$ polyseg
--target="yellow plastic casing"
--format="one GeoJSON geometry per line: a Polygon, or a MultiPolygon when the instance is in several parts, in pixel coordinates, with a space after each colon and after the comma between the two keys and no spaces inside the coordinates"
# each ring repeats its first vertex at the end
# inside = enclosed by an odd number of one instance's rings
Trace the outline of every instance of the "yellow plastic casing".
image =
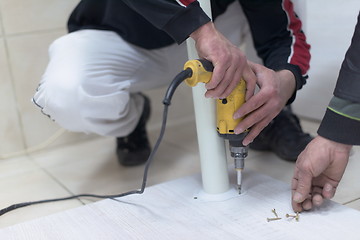
{"type": "Polygon", "coordinates": [[[197,60],[190,60],[186,62],[184,66],[184,70],[188,68],[190,68],[192,71],[192,76],[188,78],[185,80],[186,84],[192,87],[196,86],[198,82],[207,83],[210,81],[210,80],[212,76],[212,69],[205,69],[204,65],[203,64],[200,60],[196,59],[197,60]]]}
{"type": "MultiPolygon", "coordinates": [[[[243,118],[237,119],[233,119],[233,115],[245,102],[246,87],[246,83],[242,78],[240,82],[227,98],[223,99],[217,99],[217,130],[220,135],[229,134],[235,134],[234,131],[235,127],[241,122],[243,118]]],[[[198,82],[207,83],[211,80],[212,74],[212,67],[211,63],[206,60],[197,60],[190,60],[185,63],[184,69],[190,68],[192,71],[192,76],[185,80],[186,84],[192,87],[196,86],[198,82]],[[208,67],[210,63],[211,67],[208,67]]]]}
{"type": "Polygon", "coordinates": [[[234,131],[235,127],[241,122],[243,118],[235,119],[233,117],[234,113],[245,103],[246,83],[242,78],[240,82],[236,87],[229,96],[224,99],[217,99],[217,131],[221,134],[235,134],[234,131]]]}

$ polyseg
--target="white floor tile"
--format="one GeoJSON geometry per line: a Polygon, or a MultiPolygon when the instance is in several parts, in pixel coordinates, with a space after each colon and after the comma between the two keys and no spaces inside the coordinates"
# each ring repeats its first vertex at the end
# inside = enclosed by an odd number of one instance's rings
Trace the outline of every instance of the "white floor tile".
{"type": "MultiPolygon", "coordinates": [[[[133,167],[123,167],[119,165],[115,153],[115,140],[111,138],[100,138],[100,139],[86,142],[62,149],[61,152],[57,151],[49,152],[45,154],[38,154],[32,156],[39,165],[47,169],[47,171],[75,194],[84,193],[109,194],[115,194],[139,188],[143,177],[144,165],[133,167]]],[[[149,171],[148,182],[148,186],[165,181],[196,173],[200,171],[198,156],[175,145],[163,142],[160,146],[151,166],[149,171]]]]}
{"type": "Polygon", "coordinates": [[[24,157],[20,157],[8,159],[4,159],[0,161],[0,180],[5,178],[9,178],[15,176],[20,175],[29,171],[38,169],[38,166],[34,163],[27,157],[23,156],[24,157]]]}
{"type": "MultiPolygon", "coordinates": [[[[198,149],[199,149],[197,137],[196,126],[195,121],[189,121],[188,123],[179,125],[171,125],[167,127],[165,132],[164,141],[172,145],[176,146],[180,149],[196,154],[198,154],[198,149]]],[[[159,133],[157,132],[159,131],[152,131],[152,139],[154,143],[156,141],[155,137],[157,138],[159,133]]]]}
{"type": "Polygon", "coordinates": [[[360,211],[360,199],[357,200],[346,204],[344,205],[346,206],[360,211]]]}
{"type": "Polygon", "coordinates": [[[290,184],[293,175],[293,171],[295,163],[282,160],[274,154],[269,152],[265,152],[251,151],[248,158],[246,159],[245,166],[247,168],[263,174],[267,175],[284,182],[290,184]],[[258,153],[252,157],[252,152],[258,153]]]}
{"type": "Polygon", "coordinates": [[[348,165],[344,174],[343,178],[338,186],[336,194],[333,200],[340,203],[344,203],[358,198],[360,197],[360,185],[358,184],[360,181],[359,171],[360,167],[360,146],[359,148],[358,146],[353,148],[352,152],[352,156],[350,158],[348,165]]]}
{"type": "MultiPolygon", "coordinates": [[[[144,165],[136,167],[123,167],[118,164],[115,152],[115,139],[99,137],[94,139],[75,144],[71,146],[66,146],[31,155],[30,159],[26,157],[8,160],[0,162],[0,171],[4,174],[0,175],[0,188],[5,196],[0,199],[0,206],[5,207],[16,202],[69,196],[70,192],[74,193],[115,194],[139,188],[142,180],[144,165]]],[[[194,122],[184,124],[168,126],[164,140],[161,144],[150,168],[148,178],[148,186],[186,176],[195,174],[200,172],[200,163],[194,122]]],[[[249,155],[245,162],[245,167],[290,184],[294,167],[294,163],[281,160],[274,153],[249,150],[249,155]]],[[[23,221],[81,205],[78,200],[44,204],[20,209],[5,215],[0,220],[0,227],[23,221]]],[[[354,183],[359,182],[358,171],[360,162],[356,159],[360,157],[360,148],[355,148],[342,182],[339,187],[334,200],[341,203],[352,201],[360,197],[360,186],[354,183]]],[[[304,130],[314,134],[317,128],[318,122],[302,121],[304,130]]],[[[153,147],[159,134],[158,130],[152,129],[149,134],[153,147]]],[[[350,208],[360,209],[359,200],[347,204],[350,208]]],[[[85,203],[95,201],[94,199],[81,199],[85,203]]],[[[228,162],[231,170],[232,159],[228,157],[228,162]]]]}
{"type": "MultiPolygon", "coordinates": [[[[41,169],[28,168],[25,161],[24,167],[29,169],[18,172],[17,169],[22,167],[21,161],[18,161],[19,165],[13,168],[13,174],[10,174],[6,177],[2,177],[0,183],[1,194],[0,203],[0,208],[2,209],[11,205],[24,202],[40,200],[68,196],[69,194],[65,189],[41,169]]],[[[14,224],[50,214],[83,205],[77,200],[68,200],[68,201],[30,206],[14,210],[0,217],[0,227],[10,226],[14,224]]],[[[11,171],[9,165],[6,170],[11,171]]]]}

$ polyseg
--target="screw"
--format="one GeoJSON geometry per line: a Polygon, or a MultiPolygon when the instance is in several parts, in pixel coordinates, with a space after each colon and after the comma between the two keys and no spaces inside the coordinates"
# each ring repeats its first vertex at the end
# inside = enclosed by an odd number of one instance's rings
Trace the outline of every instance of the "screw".
{"type": "Polygon", "coordinates": [[[273,212],[276,217],[277,218],[278,218],[278,214],[277,214],[275,209],[270,210],[273,212]]]}
{"type": "Polygon", "coordinates": [[[282,219],[278,217],[275,218],[267,218],[267,222],[278,220],[282,219]]]}
{"type": "Polygon", "coordinates": [[[299,221],[299,214],[297,211],[296,215],[294,215],[286,214],[286,218],[293,217],[291,218],[295,218],[296,221],[299,221]]]}

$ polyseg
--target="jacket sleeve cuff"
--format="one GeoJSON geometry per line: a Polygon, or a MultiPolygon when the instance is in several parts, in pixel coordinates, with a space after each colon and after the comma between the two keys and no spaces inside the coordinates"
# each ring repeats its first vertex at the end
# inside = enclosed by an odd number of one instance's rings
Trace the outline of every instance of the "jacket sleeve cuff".
{"type": "Polygon", "coordinates": [[[173,19],[166,24],[162,30],[163,30],[168,34],[179,44],[180,44],[188,38],[190,34],[196,30],[203,25],[211,21],[211,20],[202,9],[197,1],[192,3],[183,10],[179,14],[175,15],[173,19]]]}
{"type": "Polygon", "coordinates": [[[292,96],[291,96],[286,104],[287,105],[291,104],[295,99],[296,97],[297,90],[300,90],[306,83],[306,79],[308,78],[307,74],[306,76],[304,76],[301,74],[301,70],[299,66],[287,63],[285,64],[273,67],[273,70],[276,71],[284,70],[288,70],[292,72],[295,78],[296,86],[296,92],[295,90],[292,96]]]}
{"type": "Polygon", "coordinates": [[[346,117],[336,113],[329,109],[327,109],[324,117],[322,121],[318,130],[318,134],[321,136],[333,141],[345,144],[352,145],[360,145],[360,121],[346,117]]]}

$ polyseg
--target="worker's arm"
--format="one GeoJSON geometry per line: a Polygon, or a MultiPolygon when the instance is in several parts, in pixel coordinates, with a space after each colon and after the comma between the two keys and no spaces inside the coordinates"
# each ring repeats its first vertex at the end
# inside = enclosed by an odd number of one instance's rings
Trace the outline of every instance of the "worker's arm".
{"type": "Polygon", "coordinates": [[[197,51],[200,58],[204,58],[212,62],[214,68],[211,81],[206,84],[207,91],[206,93],[206,97],[217,98],[224,98],[228,96],[239,82],[242,77],[245,80],[247,84],[246,98],[248,99],[253,95],[257,80],[254,73],[248,64],[246,57],[242,51],[238,47],[234,45],[219,32],[216,29],[213,23],[209,22],[198,29],[189,36],[194,39],[197,51]]]}
{"type": "Polygon", "coordinates": [[[295,211],[309,210],[314,206],[318,206],[322,204],[323,200],[334,196],[337,187],[345,170],[349,157],[349,153],[352,145],[360,145],[360,44],[360,13],[351,45],[347,52],[341,68],[334,94],[335,95],[330,102],[325,115],[320,125],[318,132],[319,136],[309,143],[305,150],[301,153],[297,161],[292,184],[292,206],[295,211]]]}
{"type": "MultiPolygon", "coordinates": [[[[134,1],[126,1],[128,5],[133,7],[155,25],[165,31],[179,43],[187,37],[187,31],[182,31],[181,28],[188,28],[188,26],[198,26],[190,35],[195,41],[199,57],[204,58],[212,62],[214,66],[213,76],[210,82],[206,85],[207,90],[206,97],[225,98],[234,88],[242,77],[247,83],[247,92],[246,96],[248,101],[237,115],[238,116],[250,113],[242,125],[237,128],[239,132],[251,127],[251,131],[245,140],[244,144],[252,141],[265,126],[275,117],[294,94],[296,87],[301,88],[303,77],[298,66],[287,61],[293,61],[291,57],[293,33],[299,34],[300,30],[294,31],[287,28],[290,23],[280,1],[248,1],[243,6],[249,19],[258,52],[264,60],[266,66],[271,67],[275,72],[266,68],[256,67],[256,65],[251,69],[248,64],[245,56],[238,47],[229,42],[222,34],[218,32],[211,21],[204,24],[196,19],[196,15],[203,16],[196,1],[181,1],[190,3],[184,7],[175,6],[171,1],[160,0],[153,1],[146,9],[143,4],[139,4],[134,1]],[[165,17],[166,21],[159,17],[152,18],[154,13],[151,9],[156,5],[163,4],[168,8],[157,6],[166,12],[176,11],[172,18],[165,17]],[[262,88],[257,98],[249,99],[253,95],[257,79],[262,88]],[[182,37],[178,37],[177,33],[181,33],[182,37]],[[271,76],[268,80],[263,76],[271,76]],[[256,77],[252,72],[256,70],[256,77]],[[198,9],[194,11],[189,9],[198,9]]],[[[306,50],[304,56],[308,56],[308,50],[305,45],[306,41],[300,41],[300,46],[306,50]]],[[[300,61],[304,67],[304,72],[308,63],[306,57],[304,61],[300,61]]],[[[299,56],[298,51],[295,52],[294,56],[299,56]]],[[[297,26],[302,24],[296,21],[297,26]]],[[[299,49],[298,44],[295,49],[299,49]]]]}
{"type": "MultiPolygon", "coordinates": [[[[306,83],[307,73],[309,68],[310,56],[310,46],[306,41],[306,37],[302,29],[302,23],[294,11],[292,1],[286,1],[270,0],[264,1],[244,0],[240,0],[240,3],[248,20],[253,39],[254,45],[258,55],[263,61],[263,65],[275,71],[287,69],[293,73],[296,83],[296,90],[300,89],[306,83]]],[[[293,95],[289,102],[294,101],[295,95],[293,95]]],[[[295,90],[292,94],[297,94],[295,90]]]]}
{"type": "Polygon", "coordinates": [[[352,145],[341,144],[319,136],[317,136],[309,143],[305,149],[299,156],[297,160],[292,181],[292,207],[295,212],[300,212],[304,210],[308,210],[321,205],[324,201],[324,199],[331,199],[334,195],[337,187],[343,175],[348,162],[351,146],[352,145]]]}
{"type": "Polygon", "coordinates": [[[250,65],[257,76],[257,80],[260,90],[235,113],[234,117],[237,118],[245,117],[235,129],[237,134],[249,128],[251,129],[249,133],[242,143],[246,145],[252,141],[269,123],[281,110],[285,105],[290,103],[295,99],[296,91],[302,87],[307,77],[306,73],[309,67],[310,54],[309,51],[310,46],[307,44],[305,36],[301,28],[301,22],[296,16],[293,9],[291,1],[280,1],[274,0],[266,1],[240,0],[242,6],[249,23],[255,47],[259,56],[263,61],[264,67],[254,63],[250,65]]]}
{"type": "Polygon", "coordinates": [[[190,35],[194,31],[211,20],[201,8],[198,1],[195,0],[179,1],[184,3],[181,6],[176,0],[143,0],[139,1],[129,0],[121,0],[124,2],[130,7],[137,12],[157,28],[162,30],[170,36],[179,44],[186,40],[190,35]]]}
{"type": "Polygon", "coordinates": [[[310,142],[304,151],[299,156],[297,160],[292,183],[292,204],[294,211],[310,210],[314,206],[319,206],[323,203],[324,199],[329,199],[333,197],[347,165],[350,150],[352,145],[360,145],[360,102],[358,103],[342,99],[337,97],[333,97],[329,105],[323,120],[320,125],[318,132],[319,136],[310,142]]]}
{"type": "Polygon", "coordinates": [[[260,89],[258,93],[256,94],[238,109],[234,115],[234,120],[243,117],[245,118],[239,123],[235,129],[235,134],[239,134],[247,129],[251,128],[249,132],[243,141],[244,146],[252,142],[255,138],[272,120],[281,110],[286,104],[288,100],[293,94],[296,88],[295,83],[295,78],[292,72],[286,69],[277,71],[274,71],[259,64],[249,62],[250,67],[254,71],[257,78],[257,83],[260,89]]]}
{"type": "Polygon", "coordinates": [[[186,40],[190,35],[195,41],[199,57],[204,58],[212,62],[214,66],[213,76],[210,82],[206,85],[207,91],[206,96],[214,98],[224,98],[228,96],[242,77],[247,82],[248,86],[247,98],[248,98],[254,93],[256,82],[256,78],[247,63],[246,57],[238,48],[229,41],[220,33],[216,30],[210,19],[201,8],[198,1],[192,0],[185,1],[163,0],[145,0],[141,1],[123,0],[127,5],[144,17],[156,27],[164,31],[170,36],[179,44],[186,40]],[[178,2],[182,2],[181,6],[178,2]]]}

